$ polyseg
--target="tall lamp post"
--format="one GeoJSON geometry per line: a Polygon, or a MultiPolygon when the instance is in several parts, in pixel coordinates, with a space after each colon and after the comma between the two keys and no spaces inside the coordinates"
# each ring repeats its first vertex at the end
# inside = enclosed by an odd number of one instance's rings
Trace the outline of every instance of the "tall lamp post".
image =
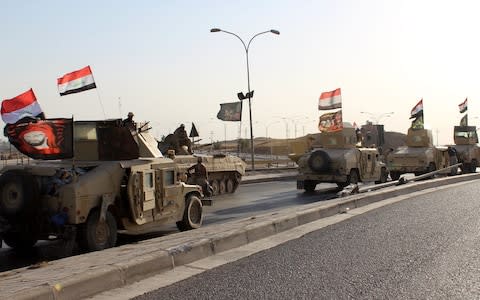
{"type": "Polygon", "coordinates": [[[223,32],[234,36],[238,38],[242,43],[244,47],[246,55],[247,80],[248,86],[248,92],[245,96],[242,92],[238,94],[240,101],[248,98],[249,108],[249,112],[250,134],[251,158],[252,170],[255,170],[254,155],[254,150],[253,129],[252,117],[251,104],[251,99],[253,96],[253,91],[250,90],[249,64],[248,52],[251,43],[254,38],[260,35],[268,33],[272,33],[278,35],[281,33],[277,30],[273,29],[255,34],[249,41],[247,45],[237,34],[217,28],[213,28],[209,31],[213,33],[218,32],[223,32]]]}
{"type": "Polygon", "coordinates": [[[391,117],[394,113],[395,112],[390,112],[378,114],[376,114],[368,112],[361,111],[360,113],[363,114],[365,114],[371,117],[375,124],[379,124],[382,119],[385,118],[391,117]]]}

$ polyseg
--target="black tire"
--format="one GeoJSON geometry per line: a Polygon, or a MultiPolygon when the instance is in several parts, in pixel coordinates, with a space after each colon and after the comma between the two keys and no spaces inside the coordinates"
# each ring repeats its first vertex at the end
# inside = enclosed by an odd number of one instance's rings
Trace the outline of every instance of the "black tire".
{"type": "Polygon", "coordinates": [[[377,181],[374,182],[377,184],[379,184],[387,182],[388,174],[387,170],[384,168],[381,169],[380,179],[377,181]]]}
{"type": "Polygon", "coordinates": [[[393,181],[397,181],[400,177],[401,173],[400,172],[392,171],[390,172],[390,176],[392,180],[393,181]]]}
{"type": "MultiPolygon", "coordinates": [[[[430,162],[428,166],[427,173],[429,173],[437,170],[435,163],[431,162],[430,162]]],[[[432,179],[436,176],[434,175],[433,175],[428,178],[432,179]]]]}
{"type": "Polygon", "coordinates": [[[78,237],[79,246],[84,250],[89,251],[97,251],[113,247],[115,246],[117,239],[117,226],[116,221],[112,214],[108,211],[106,213],[105,222],[100,222],[100,210],[96,209],[91,211],[85,223],[80,226],[78,237]]]}
{"type": "Polygon", "coordinates": [[[7,218],[14,218],[18,220],[19,217],[23,219],[32,217],[37,210],[38,206],[38,188],[33,176],[21,170],[8,170],[0,176],[0,214],[7,218]]]}
{"type": "Polygon", "coordinates": [[[219,180],[219,194],[225,194],[226,192],[226,180],[219,180]]]}
{"type": "Polygon", "coordinates": [[[3,235],[3,240],[5,244],[12,248],[16,250],[26,250],[31,248],[36,244],[37,240],[38,239],[31,234],[26,232],[8,232],[3,235]]]}
{"type": "Polygon", "coordinates": [[[348,184],[357,184],[359,181],[360,180],[359,175],[357,170],[353,169],[350,172],[350,173],[347,180],[348,180],[348,184]]]}
{"type": "Polygon", "coordinates": [[[185,208],[182,220],[176,223],[177,227],[180,231],[184,231],[194,229],[201,227],[203,220],[203,208],[201,200],[195,195],[190,195],[187,199],[185,204],[185,208]]]}
{"type": "Polygon", "coordinates": [[[317,150],[310,154],[310,156],[308,159],[308,165],[310,169],[316,172],[321,172],[326,171],[329,169],[330,163],[330,159],[329,155],[325,152],[321,150],[317,150]]]}
{"type": "Polygon", "coordinates": [[[213,196],[219,195],[219,193],[220,185],[218,180],[212,180],[210,183],[211,186],[213,190],[213,196]]]}
{"type": "Polygon", "coordinates": [[[472,160],[470,166],[470,172],[472,173],[476,173],[477,163],[477,161],[476,160],[472,160]]]}
{"type": "Polygon", "coordinates": [[[230,177],[228,180],[227,178],[226,185],[226,192],[229,193],[234,193],[235,189],[235,185],[233,180],[230,177]]]}
{"type": "Polygon", "coordinates": [[[304,190],[307,192],[314,192],[315,188],[316,188],[317,182],[312,180],[305,180],[304,183],[304,190]]]}

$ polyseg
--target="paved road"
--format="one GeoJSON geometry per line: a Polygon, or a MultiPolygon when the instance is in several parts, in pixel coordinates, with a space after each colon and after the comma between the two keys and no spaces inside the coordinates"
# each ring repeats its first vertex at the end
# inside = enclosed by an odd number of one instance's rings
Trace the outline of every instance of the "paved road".
{"type": "MultiPolygon", "coordinates": [[[[307,194],[295,189],[295,181],[290,180],[286,181],[278,181],[241,185],[236,193],[216,196],[212,207],[205,207],[205,226],[212,224],[227,222],[235,219],[248,217],[283,208],[305,204],[328,199],[334,197],[335,185],[329,184],[325,184],[319,185],[314,193],[307,194]]],[[[43,261],[50,261],[72,255],[62,242],[53,242],[41,241],[34,247],[28,251],[16,253],[5,245],[0,250],[0,272],[31,265],[43,261]]],[[[120,236],[118,245],[121,245],[149,238],[157,237],[179,231],[173,224],[172,226],[164,226],[162,230],[156,233],[136,237],[126,236],[120,236]]],[[[78,249],[74,248],[72,253],[75,255],[81,254],[78,249]]]]}
{"type": "Polygon", "coordinates": [[[136,298],[140,299],[316,299],[349,298],[372,299],[399,298],[418,299],[480,299],[480,217],[480,201],[477,197],[480,183],[474,182],[406,200],[354,217],[346,221],[315,231],[300,238],[240,260],[205,272],[167,287],[136,298]]]}

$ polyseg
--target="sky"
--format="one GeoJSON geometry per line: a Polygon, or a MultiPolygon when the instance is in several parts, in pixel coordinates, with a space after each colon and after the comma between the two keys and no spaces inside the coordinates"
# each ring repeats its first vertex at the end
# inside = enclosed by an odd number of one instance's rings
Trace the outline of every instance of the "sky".
{"type": "Polygon", "coordinates": [[[203,142],[229,140],[239,137],[250,138],[248,100],[243,105],[242,122],[224,122],[216,118],[221,103],[238,101],[237,93],[248,91],[246,52],[239,38],[223,32],[210,33],[210,28],[217,28],[237,34],[246,44],[255,34],[273,29],[280,31],[280,35],[269,33],[259,35],[252,40],[248,53],[251,89],[255,91],[251,103],[253,137],[293,138],[318,131],[318,117],[326,111],[318,111],[318,98],[322,92],[342,88],[343,120],[363,125],[367,120],[384,124],[385,130],[406,133],[410,125],[410,111],[423,97],[425,125],[432,130],[435,144],[453,144],[453,126],[459,124],[462,116],[457,106],[468,97],[469,125],[479,125],[480,89],[478,83],[480,44],[478,34],[480,5],[479,1],[381,0],[342,0],[192,1],[94,1],[68,2],[62,1],[0,0],[0,99],[10,99],[32,88],[47,118],[72,117],[76,120],[94,120],[108,118],[125,118],[129,111],[134,112],[136,122],[150,121],[153,134],[158,138],[171,132],[182,123],[189,129],[194,122],[203,142]],[[56,83],[58,77],[87,66],[91,66],[97,89],[60,97],[56,83]]]}

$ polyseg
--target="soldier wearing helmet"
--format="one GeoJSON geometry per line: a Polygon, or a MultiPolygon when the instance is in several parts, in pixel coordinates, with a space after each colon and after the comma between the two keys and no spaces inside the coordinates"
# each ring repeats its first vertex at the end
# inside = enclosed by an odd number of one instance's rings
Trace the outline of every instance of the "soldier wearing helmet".
{"type": "Polygon", "coordinates": [[[130,129],[130,131],[136,131],[136,122],[133,121],[134,114],[132,113],[134,112],[129,112],[126,119],[125,118],[122,122],[124,126],[130,129]]]}

